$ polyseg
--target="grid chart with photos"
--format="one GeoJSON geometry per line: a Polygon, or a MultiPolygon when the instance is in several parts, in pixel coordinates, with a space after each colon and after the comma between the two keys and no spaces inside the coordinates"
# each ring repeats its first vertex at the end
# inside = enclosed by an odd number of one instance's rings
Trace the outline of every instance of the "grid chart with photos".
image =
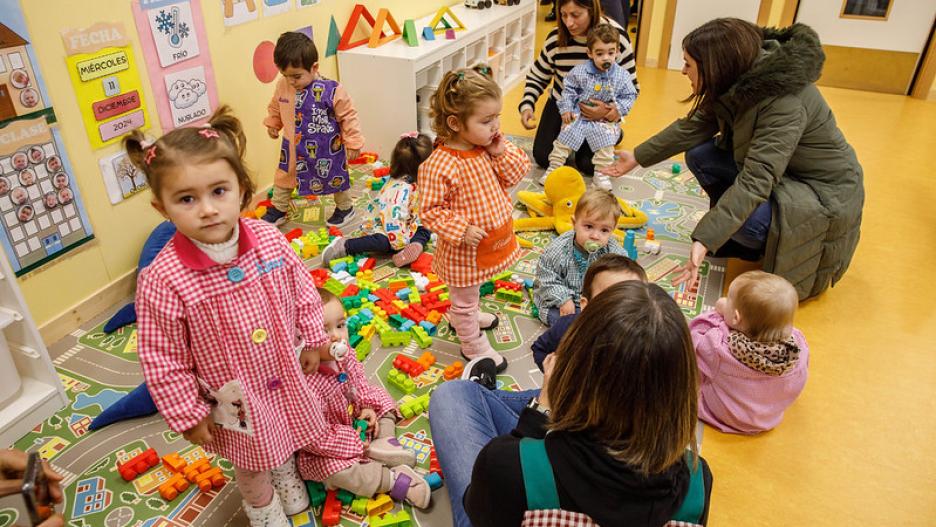
{"type": "Polygon", "coordinates": [[[18,150],[10,156],[0,158],[0,214],[3,226],[13,250],[9,257],[18,261],[20,268],[29,266],[91,235],[86,230],[75,202],[74,183],[57,150],[53,140],[40,144],[34,144],[18,150]]]}

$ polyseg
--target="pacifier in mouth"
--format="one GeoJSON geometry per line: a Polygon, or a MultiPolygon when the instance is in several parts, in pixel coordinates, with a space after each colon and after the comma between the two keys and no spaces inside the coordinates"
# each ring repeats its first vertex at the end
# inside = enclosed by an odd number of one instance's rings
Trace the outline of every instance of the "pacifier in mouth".
{"type": "Polygon", "coordinates": [[[333,358],[337,361],[341,361],[347,355],[350,350],[349,345],[343,341],[339,341],[331,344],[330,349],[330,353],[333,358]]]}
{"type": "Polygon", "coordinates": [[[603,246],[599,242],[590,240],[585,243],[583,248],[589,253],[595,252],[603,246]]]}
{"type": "Polygon", "coordinates": [[[608,61],[609,62],[604,62],[600,65],[603,70],[607,70],[611,68],[612,64],[612,62],[608,61]]]}

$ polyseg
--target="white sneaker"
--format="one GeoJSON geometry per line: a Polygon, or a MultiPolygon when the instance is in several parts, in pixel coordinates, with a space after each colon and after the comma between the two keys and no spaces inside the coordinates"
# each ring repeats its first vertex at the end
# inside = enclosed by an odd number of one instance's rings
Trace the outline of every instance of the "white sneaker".
{"type": "Polygon", "coordinates": [[[281,503],[283,512],[290,516],[309,509],[309,496],[305,485],[298,472],[294,456],[291,456],[282,466],[272,469],[271,474],[272,483],[278,496],[281,503]]]}
{"type": "Polygon", "coordinates": [[[332,260],[346,256],[345,239],[339,236],[330,242],[322,251],[322,264],[327,267],[329,262],[332,260]]]}
{"type": "Polygon", "coordinates": [[[611,182],[610,177],[605,175],[596,173],[593,177],[593,183],[595,187],[604,190],[612,190],[613,186],[611,182]]]}
{"type": "Polygon", "coordinates": [[[282,507],[281,501],[274,496],[269,505],[259,508],[254,508],[243,501],[243,508],[248,519],[250,527],[291,527],[290,522],[282,507]]]}

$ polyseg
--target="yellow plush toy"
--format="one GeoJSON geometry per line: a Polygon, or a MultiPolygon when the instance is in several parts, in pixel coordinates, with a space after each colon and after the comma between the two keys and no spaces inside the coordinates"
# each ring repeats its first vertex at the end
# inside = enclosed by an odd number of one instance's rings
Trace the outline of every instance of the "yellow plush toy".
{"type": "MultiPolygon", "coordinates": [[[[586,185],[580,173],[573,168],[564,166],[553,171],[547,178],[543,192],[518,191],[517,196],[519,201],[527,207],[530,218],[522,218],[514,220],[514,230],[519,232],[555,230],[559,235],[572,229],[572,217],[579,198],[585,193],[586,185]]],[[[646,224],[648,218],[644,212],[630,205],[622,199],[617,198],[624,212],[617,224],[623,228],[638,228],[646,224]]],[[[623,233],[616,230],[616,235],[620,237],[623,233]]]]}

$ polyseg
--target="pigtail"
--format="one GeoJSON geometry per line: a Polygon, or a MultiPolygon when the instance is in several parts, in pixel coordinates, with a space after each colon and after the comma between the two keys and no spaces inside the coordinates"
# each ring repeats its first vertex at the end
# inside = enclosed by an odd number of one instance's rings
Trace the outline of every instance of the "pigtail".
{"type": "Polygon", "coordinates": [[[143,133],[137,129],[124,137],[123,142],[123,146],[127,153],[129,159],[134,166],[146,173],[146,167],[144,162],[145,154],[145,150],[150,146],[147,141],[143,133]]]}
{"type": "Polygon", "coordinates": [[[242,161],[246,151],[246,137],[241,122],[234,116],[230,106],[226,105],[219,106],[209,119],[210,127],[220,132],[224,137],[228,141],[232,144],[237,152],[242,161]]]}

